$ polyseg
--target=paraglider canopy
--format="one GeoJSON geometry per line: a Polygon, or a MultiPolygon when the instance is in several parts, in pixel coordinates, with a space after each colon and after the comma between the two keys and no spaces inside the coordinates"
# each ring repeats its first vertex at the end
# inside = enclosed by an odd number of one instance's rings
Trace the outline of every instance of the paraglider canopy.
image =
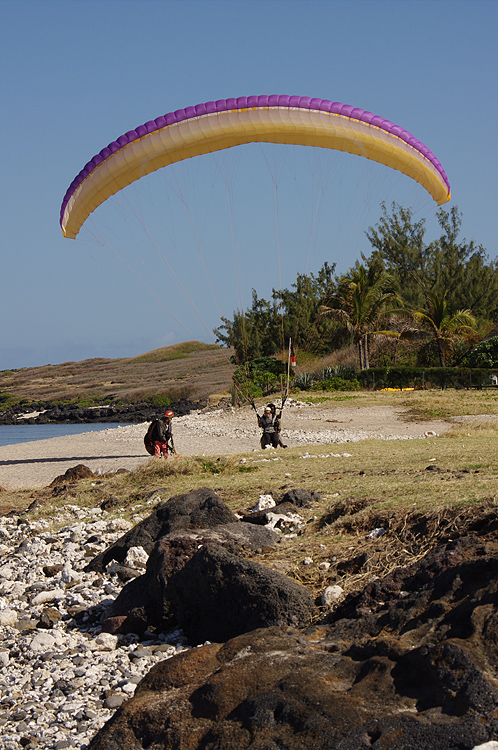
{"type": "Polygon", "coordinates": [[[90,160],[69,186],[61,207],[60,224],[65,237],[75,238],[90,213],[111,196],[141,177],[163,167],[191,157],[254,142],[264,142],[324,147],[362,156],[402,172],[422,185],[439,205],[450,200],[451,194],[449,182],[442,166],[433,153],[409,132],[391,122],[368,111],[323,99],[283,95],[241,97],[209,102],[173,112],[149,121],[117,138],[90,160]]]}

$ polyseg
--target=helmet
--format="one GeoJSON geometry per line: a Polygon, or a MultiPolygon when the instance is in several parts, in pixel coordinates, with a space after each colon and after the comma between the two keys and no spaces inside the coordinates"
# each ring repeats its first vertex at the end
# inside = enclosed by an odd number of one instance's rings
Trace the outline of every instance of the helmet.
{"type": "Polygon", "coordinates": [[[167,410],[164,415],[165,416],[171,418],[175,415],[174,414],[173,411],[169,410],[167,410]]]}

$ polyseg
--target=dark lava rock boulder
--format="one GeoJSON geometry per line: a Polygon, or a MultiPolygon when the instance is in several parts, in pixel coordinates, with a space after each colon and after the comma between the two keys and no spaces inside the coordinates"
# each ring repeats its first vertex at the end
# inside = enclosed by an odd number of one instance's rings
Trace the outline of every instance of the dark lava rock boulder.
{"type": "MultiPolygon", "coordinates": [[[[88,750],[136,750],[141,747],[163,750],[303,750],[448,750],[468,750],[496,736],[497,720],[487,699],[480,706],[477,694],[473,706],[466,711],[449,711],[444,699],[457,687],[451,682],[441,685],[439,701],[432,705],[425,701],[427,676],[418,672],[409,692],[400,692],[397,680],[396,653],[383,653],[367,658],[335,653],[314,639],[287,628],[266,628],[244,634],[222,645],[210,644],[188,651],[155,665],[138,686],[133,697],[122,706],[90,743],[88,750]]],[[[443,658],[445,667],[453,674],[461,668],[462,661],[457,658],[452,665],[452,654],[437,653],[432,661],[443,658]]],[[[495,695],[495,688],[484,680],[480,695],[495,695]]],[[[427,667],[432,659],[427,655],[427,667]]]]}
{"type": "Polygon", "coordinates": [[[297,489],[292,489],[286,492],[282,498],[281,503],[290,503],[297,507],[307,507],[314,503],[321,500],[322,496],[319,492],[296,488],[297,489]]]}
{"type": "Polygon", "coordinates": [[[480,650],[482,660],[498,666],[498,614],[494,613],[498,602],[498,541],[484,540],[471,534],[453,541],[441,543],[420,560],[411,565],[398,568],[391,573],[368,584],[361,592],[351,595],[328,617],[336,641],[344,639],[346,643],[354,643],[356,648],[369,643],[381,634],[403,639],[404,644],[414,647],[422,643],[431,646],[441,639],[456,638],[480,650]]]}
{"type": "Polygon", "coordinates": [[[191,643],[201,643],[205,641],[223,641],[253,629],[278,625],[289,625],[300,628],[310,623],[315,607],[311,596],[305,588],[288,577],[261,564],[233,555],[217,545],[209,545],[199,550],[180,570],[169,578],[165,593],[172,606],[177,621],[191,643]]]}
{"type": "Polygon", "coordinates": [[[49,486],[52,487],[69,482],[74,482],[83,479],[92,478],[96,475],[90,468],[83,464],[79,464],[66,470],[64,474],[56,477],[49,486]]]}
{"type": "Polygon", "coordinates": [[[338,732],[334,732],[334,723],[344,726],[350,719],[343,715],[341,694],[337,690],[338,683],[351,687],[358,671],[353,662],[336,674],[338,657],[314,649],[296,633],[287,629],[269,628],[240,636],[223,645],[207,645],[184,653],[156,665],[137,687],[133,698],[117,711],[113,718],[97,735],[89,745],[89,750],[127,750],[149,747],[159,750],[221,749],[228,750],[292,748],[330,748],[338,732]],[[326,680],[334,674],[332,690],[326,680]],[[295,738],[296,729],[299,737],[298,744],[295,738]]]}
{"type": "Polygon", "coordinates": [[[220,524],[233,523],[237,521],[236,517],[214,491],[208,488],[201,488],[182,495],[172,497],[165,503],[160,503],[149,516],[120,538],[109,548],[95,557],[86,567],[87,571],[102,572],[112,559],[122,564],[130,547],[142,546],[149,555],[157,540],[169,533],[181,529],[208,529],[220,524]]]}
{"type": "Polygon", "coordinates": [[[167,593],[168,582],[171,576],[176,573],[206,544],[218,544],[234,554],[243,554],[248,551],[253,552],[260,552],[269,548],[276,543],[278,536],[269,530],[239,522],[227,524],[221,524],[211,529],[199,530],[187,529],[171,533],[161,538],[152,551],[147,562],[145,574],[130,582],[123,588],[113,604],[110,617],[104,622],[103,627],[105,631],[114,633],[143,632],[147,629],[167,630],[176,624],[176,618],[167,593]]]}

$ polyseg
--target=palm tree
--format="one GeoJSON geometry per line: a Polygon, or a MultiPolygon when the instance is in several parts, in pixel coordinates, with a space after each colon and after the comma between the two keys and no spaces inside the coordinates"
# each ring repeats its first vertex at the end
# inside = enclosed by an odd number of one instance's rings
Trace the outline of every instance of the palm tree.
{"type": "Polygon", "coordinates": [[[428,310],[411,311],[411,315],[421,325],[421,331],[432,337],[436,344],[441,368],[446,366],[447,354],[452,353],[454,340],[470,338],[476,335],[478,322],[469,309],[453,311],[450,304],[446,299],[447,291],[442,294],[428,292],[427,296],[428,302],[428,310]]]}
{"type": "Polygon", "coordinates": [[[352,333],[354,341],[358,347],[360,369],[367,369],[369,366],[368,335],[398,336],[394,332],[386,330],[377,330],[377,325],[389,312],[393,312],[395,303],[400,304],[397,296],[391,289],[392,278],[384,269],[382,263],[374,261],[367,267],[357,262],[355,267],[338,281],[337,292],[330,298],[332,306],[321,306],[320,316],[327,315],[331,316],[342,323],[352,333]]]}

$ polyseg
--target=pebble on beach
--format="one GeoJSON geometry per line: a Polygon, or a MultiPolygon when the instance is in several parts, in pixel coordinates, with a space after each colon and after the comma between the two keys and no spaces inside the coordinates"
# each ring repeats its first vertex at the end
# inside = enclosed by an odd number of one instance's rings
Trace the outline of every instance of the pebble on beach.
{"type": "MultiPolygon", "coordinates": [[[[131,524],[121,519],[106,520],[106,513],[99,508],[81,509],[75,506],[66,506],[63,513],[46,520],[28,523],[13,517],[0,517],[0,623],[2,630],[0,649],[0,750],[17,750],[21,747],[56,750],[68,748],[86,748],[90,740],[123,702],[133,695],[137,685],[154,664],[185,649],[182,631],[156,637],[152,634],[119,636],[101,632],[101,622],[123,585],[117,574],[115,565],[103,574],[83,571],[89,559],[117,539],[131,524]]],[[[125,562],[142,574],[147,557],[142,548],[135,548],[125,562]]]]}

